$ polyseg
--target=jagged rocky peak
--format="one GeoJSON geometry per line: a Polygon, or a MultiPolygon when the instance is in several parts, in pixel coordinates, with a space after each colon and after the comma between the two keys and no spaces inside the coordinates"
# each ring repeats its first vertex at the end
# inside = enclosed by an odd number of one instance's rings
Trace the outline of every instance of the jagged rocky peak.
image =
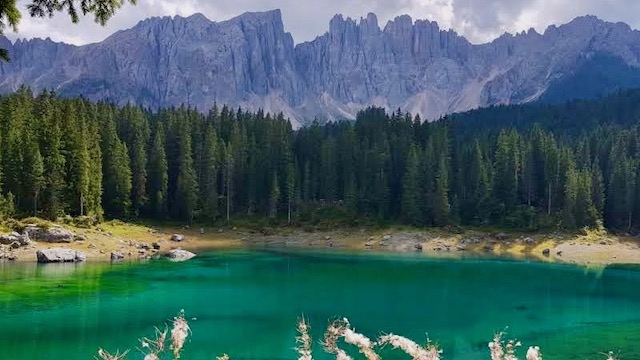
{"type": "Polygon", "coordinates": [[[407,15],[399,16],[385,23],[382,28],[376,15],[372,13],[355,19],[336,14],[330,21],[327,32],[310,41],[295,45],[292,37],[285,29],[280,10],[248,12],[228,20],[215,22],[201,15],[148,18],[130,29],[117,32],[103,42],[79,47],[42,40],[18,41],[13,45],[5,38],[0,38],[0,44],[9,49],[14,59],[12,63],[0,65],[0,92],[13,91],[22,84],[30,85],[37,91],[43,88],[53,88],[63,95],[81,95],[96,100],[107,98],[122,103],[132,101],[150,107],[171,106],[186,102],[201,109],[210,108],[215,102],[274,112],[282,111],[294,120],[354,118],[358,110],[373,105],[419,113],[423,119],[433,119],[448,113],[488,105],[534,101],[560,81],[566,82],[590,58],[600,54],[614,59],[626,67],[623,74],[640,70],[640,33],[621,23],[609,23],[592,16],[579,17],[568,24],[548,27],[541,35],[533,29],[503,35],[490,43],[474,45],[451,29],[443,31],[435,21],[413,19],[407,15]]]}
{"type": "Polygon", "coordinates": [[[259,12],[246,12],[227,21],[232,22],[242,22],[246,24],[260,24],[269,23],[277,25],[284,28],[282,18],[282,14],[280,9],[276,9],[267,11],[259,12]]]}
{"type": "Polygon", "coordinates": [[[392,20],[388,21],[385,27],[384,32],[398,32],[396,31],[405,32],[410,31],[413,27],[413,22],[412,18],[408,15],[402,15],[396,17],[392,20]]]}

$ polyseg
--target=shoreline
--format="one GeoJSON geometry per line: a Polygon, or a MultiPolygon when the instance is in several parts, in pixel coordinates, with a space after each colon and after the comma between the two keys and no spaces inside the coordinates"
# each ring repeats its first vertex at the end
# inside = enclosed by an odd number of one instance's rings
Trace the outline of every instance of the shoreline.
{"type": "Polygon", "coordinates": [[[36,262],[36,250],[51,248],[69,248],[82,251],[87,256],[87,262],[103,262],[111,260],[111,252],[119,252],[125,256],[124,260],[142,260],[164,255],[171,249],[181,249],[195,252],[250,248],[284,248],[322,250],[346,250],[351,252],[414,253],[432,257],[456,259],[473,256],[574,264],[587,267],[600,267],[616,264],[640,264],[640,240],[630,237],[618,237],[603,233],[580,235],[558,234],[491,233],[471,229],[458,234],[435,229],[413,229],[391,228],[383,230],[357,229],[344,229],[329,231],[307,232],[297,229],[279,229],[278,233],[266,235],[256,231],[236,228],[228,229],[178,229],[169,227],[156,229],[140,225],[117,222],[105,223],[90,229],[66,227],[77,235],[83,236],[86,240],[59,244],[36,242],[20,249],[10,249],[8,253],[15,256],[17,262],[36,262]],[[171,241],[171,236],[176,233],[184,235],[185,240],[181,242],[171,241]],[[154,250],[152,245],[159,245],[160,250],[154,250]]]}

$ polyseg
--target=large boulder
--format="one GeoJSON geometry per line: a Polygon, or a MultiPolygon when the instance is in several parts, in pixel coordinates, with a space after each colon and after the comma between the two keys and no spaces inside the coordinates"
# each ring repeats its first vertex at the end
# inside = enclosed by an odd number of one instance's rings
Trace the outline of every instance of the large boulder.
{"type": "Polygon", "coordinates": [[[166,257],[173,261],[183,261],[191,259],[197,255],[195,254],[185,250],[179,249],[172,249],[174,250],[170,250],[167,254],[166,257]]]}
{"type": "Polygon", "coordinates": [[[14,233],[10,234],[14,236],[15,236],[17,240],[20,244],[22,246],[26,246],[31,244],[31,240],[28,234],[29,233],[23,232],[23,234],[14,233]]]}
{"type": "Polygon", "coordinates": [[[19,245],[18,247],[30,245],[31,241],[29,235],[25,231],[22,235],[16,232],[12,232],[11,234],[4,234],[0,235],[0,244],[9,245],[15,246],[14,243],[18,243],[19,245]]]}
{"type": "Polygon", "coordinates": [[[14,232],[10,234],[1,234],[0,237],[0,244],[9,245],[13,243],[14,242],[18,241],[18,238],[20,235],[14,232]]]}
{"type": "Polygon", "coordinates": [[[63,228],[59,227],[52,227],[42,232],[41,239],[46,242],[53,243],[70,243],[74,240],[74,236],[73,232],[63,228]]]}
{"type": "Polygon", "coordinates": [[[171,237],[171,241],[177,242],[181,242],[185,240],[185,239],[184,235],[180,234],[173,234],[171,237]]]}
{"type": "Polygon", "coordinates": [[[73,242],[75,237],[74,233],[68,230],[58,226],[53,226],[49,228],[45,229],[40,228],[35,226],[28,226],[25,230],[25,234],[31,238],[35,239],[39,241],[47,242],[52,243],[69,243],[73,242]]]}
{"type": "Polygon", "coordinates": [[[37,239],[39,238],[39,233],[40,235],[41,230],[40,228],[34,225],[26,225],[28,226],[24,229],[24,233],[28,235],[30,238],[37,239]]]}
{"type": "Polygon", "coordinates": [[[124,259],[125,257],[123,253],[119,252],[112,252],[110,256],[110,258],[112,262],[116,262],[124,259]]]}
{"type": "Polygon", "coordinates": [[[63,248],[54,248],[50,249],[38,250],[36,254],[37,256],[37,261],[40,263],[50,263],[73,262],[81,262],[86,261],[86,257],[83,252],[71,249],[63,248]]]}

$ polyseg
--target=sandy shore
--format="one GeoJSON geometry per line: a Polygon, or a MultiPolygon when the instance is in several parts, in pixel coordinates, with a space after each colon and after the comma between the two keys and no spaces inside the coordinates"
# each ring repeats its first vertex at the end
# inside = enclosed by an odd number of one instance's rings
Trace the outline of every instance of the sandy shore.
{"type": "Polygon", "coordinates": [[[305,248],[339,248],[351,250],[400,252],[415,252],[434,257],[461,258],[467,256],[477,256],[502,257],[516,259],[532,259],[542,261],[571,263],[588,266],[602,266],[612,264],[640,264],[640,240],[633,238],[622,238],[608,235],[598,236],[563,235],[489,234],[478,232],[471,232],[463,234],[451,234],[428,231],[388,231],[372,233],[367,232],[295,233],[284,236],[270,236],[249,238],[247,242],[254,246],[281,246],[305,248]]]}
{"type": "Polygon", "coordinates": [[[461,258],[467,256],[495,256],[519,259],[534,259],[542,261],[573,263],[588,266],[602,266],[610,264],[640,264],[640,241],[635,238],[623,238],[602,234],[598,235],[520,234],[489,234],[473,231],[467,231],[461,234],[454,234],[436,230],[413,230],[397,229],[377,230],[355,229],[324,232],[306,232],[286,229],[275,235],[265,235],[255,231],[232,229],[184,229],[166,228],[153,229],[143,226],[116,222],[103,224],[93,229],[66,227],[78,235],[84,236],[87,240],[64,244],[34,243],[29,246],[9,251],[20,261],[36,261],[36,250],[57,247],[71,248],[83,251],[87,257],[87,261],[109,261],[112,252],[119,252],[129,259],[141,259],[162,255],[172,249],[180,248],[194,252],[224,249],[262,247],[286,247],[304,249],[339,249],[353,251],[412,252],[434,257],[461,258]],[[171,235],[175,233],[183,234],[186,240],[182,242],[171,242],[171,235]],[[160,246],[159,252],[152,249],[154,243],[160,246]]]}

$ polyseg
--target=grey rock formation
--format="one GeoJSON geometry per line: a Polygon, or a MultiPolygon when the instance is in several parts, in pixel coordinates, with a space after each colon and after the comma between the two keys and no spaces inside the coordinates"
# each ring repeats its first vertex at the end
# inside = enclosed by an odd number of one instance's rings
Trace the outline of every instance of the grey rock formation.
{"type": "Polygon", "coordinates": [[[124,254],[120,252],[112,252],[110,255],[110,259],[112,262],[116,262],[124,259],[124,254]]]}
{"type": "Polygon", "coordinates": [[[19,247],[30,245],[31,241],[29,236],[27,232],[20,234],[16,232],[12,232],[11,234],[0,234],[0,244],[10,245],[14,248],[16,243],[18,248],[19,247]]]}
{"type": "Polygon", "coordinates": [[[446,114],[488,105],[530,102],[540,98],[554,83],[571,76],[579,65],[598,55],[614,57],[633,67],[640,67],[640,32],[633,30],[626,24],[605,22],[591,16],[581,17],[559,27],[551,26],[541,35],[532,29],[515,35],[506,34],[487,44],[473,45],[453,31],[442,31],[437,23],[400,16],[381,27],[374,13],[357,21],[337,15],[330,22],[329,31],[312,41],[294,45],[291,35],[285,31],[279,10],[260,13],[246,13],[227,21],[213,22],[198,14],[185,18],[179,16],[146,19],[131,29],[117,32],[102,42],[79,47],[38,39],[11,43],[0,36],[0,46],[7,47],[13,59],[11,63],[0,63],[0,93],[14,90],[24,83],[37,90],[53,88],[63,95],[82,95],[93,100],[108,99],[121,103],[132,102],[154,108],[184,103],[206,110],[216,103],[270,112],[283,112],[295,124],[308,122],[316,117],[322,119],[355,118],[357,111],[371,105],[417,113],[424,119],[434,119],[446,114]]]}
{"type": "Polygon", "coordinates": [[[38,250],[36,254],[38,263],[48,263],[71,262],[81,262],[86,261],[86,257],[83,252],[71,249],[61,248],[54,248],[50,249],[38,250]]]}
{"type": "Polygon", "coordinates": [[[179,249],[173,249],[168,252],[166,256],[169,260],[174,261],[185,261],[191,259],[197,255],[195,254],[185,250],[179,249]]]}
{"type": "Polygon", "coordinates": [[[3,234],[1,235],[0,236],[0,244],[7,245],[9,245],[16,241],[17,241],[17,237],[11,234],[3,234]]]}
{"type": "Polygon", "coordinates": [[[74,233],[68,230],[58,226],[53,226],[46,229],[41,228],[34,226],[29,226],[25,229],[24,233],[29,237],[40,241],[52,243],[69,243],[73,242],[75,237],[74,233]]]}
{"type": "Polygon", "coordinates": [[[184,235],[180,234],[173,234],[171,237],[171,241],[176,242],[180,242],[185,241],[185,239],[184,235]]]}

